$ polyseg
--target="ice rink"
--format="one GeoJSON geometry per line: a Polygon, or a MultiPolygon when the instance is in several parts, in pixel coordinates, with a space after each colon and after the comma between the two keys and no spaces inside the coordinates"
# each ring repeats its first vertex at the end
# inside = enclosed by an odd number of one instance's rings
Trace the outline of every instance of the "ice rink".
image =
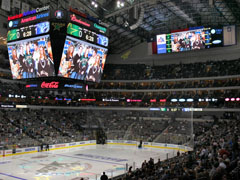
{"type": "Polygon", "coordinates": [[[96,146],[89,146],[85,147],[51,151],[47,152],[41,152],[0,158],[0,180],[71,180],[80,180],[80,178],[95,180],[100,178],[102,172],[105,171],[109,178],[121,174],[125,172],[126,164],[130,166],[140,167],[144,160],[148,161],[150,157],[154,158],[155,162],[160,158],[162,160],[166,159],[168,152],[168,158],[177,153],[173,150],[167,150],[156,148],[145,148],[139,149],[134,146],[124,146],[98,145],[96,146]]]}

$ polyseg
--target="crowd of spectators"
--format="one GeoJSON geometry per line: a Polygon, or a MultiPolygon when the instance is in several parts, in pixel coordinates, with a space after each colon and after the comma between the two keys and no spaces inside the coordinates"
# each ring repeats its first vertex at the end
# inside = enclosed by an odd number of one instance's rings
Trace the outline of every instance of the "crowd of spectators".
{"type": "Polygon", "coordinates": [[[78,141],[92,139],[94,138],[94,134],[90,131],[87,131],[89,127],[93,126],[95,121],[93,119],[90,125],[88,123],[88,119],[85,111],[71,112],[67,112],[59,110],[56,110],[44,112],[43,110],[31,110],[28,109],[24,110],[13,110],[9,111],[1,110],[0,135],[0,146],[11,145],[15,144],[19,147],[23,147],[36,146],[42,143],[51,144],[65,143],[74,141],[78,141]]]}
{"type": "Polygon", "coordinates": [[[150,82],[146,81],[142,82],[133,82],[135,81],[127,82],[114,82],[108,81],[110,82],[104,82],[104,81],[98,84],[92,85],[89,86],[89,89],[107,89],[128,90],[145,90],[170,89],[176,89],[197,88],[203,88],[224,87],[229,87],[240,86],[240,79],[239,77],[237,78],[210,79],[206,80],[191,80],[171,81],[160,81],[150,82]]]}
{"type": "Polygon", "coordinates": [[[130,170],[127,174],[121,177],[114,178],[112,179],[131,180],[190,180],[194,179],[199,180],[235,180],[240,179],[240,153],[239,149],[240,139],[240,132],[239,130],[240,126],[239,115],[237,118],[229,120],[221,121],[216,121],[210,124],[207,122],[206,127],[204,123],[201,124],[205,126],[200,126],[194,140],[195,144],[194,150],[183,154],[178,153],[178,156],[164,161],[159,161],[155,163],[152,157],[148,162],[146,161],[142,162],[142,167],[133,171],[130,170]]]}
{"type": "Polygon", "coordinates": [[[75,141],[90,140],[96,138],[96,132],[100,130],[103,131],[108,139],[126,140],[141,140],[151,142],[173,143],[182,144],[190,140],[186,137],[190,137],[192,132],[191,130],[190,113],[185,114],[182,112],[175,113],[174,118],[170,116],[174,113],[168,112],[136,111],[126,111],[86,110],[75,110],[77,111],[68,110],[64,111],[55,109],[56,110],[45,110],[41,109],[37,110],[29,109],[23,109],[21,110],[1,110],[0,137],[0,145],[12,145],[16,143],[18,147],[33,146],[39,145],[40,143],[53,144],[63,143],[75,141]],[[173,135],[180,137],[185,137],[185,139],[178,140],[174,140],[173,135]],[[169,138],[160,138],[165,135],[169,138]]]}
{"type": "Polygon", "coordinates": [[[223,61],[211,61],[194,63],[184,64],[181,63],[177,64],[172,64],[157,66],[152,66],[152,67],[142,64],[106,64],[104,71],[103,78],[101,79],[108,80],[141,80],[164,79],[175,79],[184,78],[207,77],[221,76],[234,75],[238,75],[240,66],[239,59],[228,61],[221,60],[223,61]]]}

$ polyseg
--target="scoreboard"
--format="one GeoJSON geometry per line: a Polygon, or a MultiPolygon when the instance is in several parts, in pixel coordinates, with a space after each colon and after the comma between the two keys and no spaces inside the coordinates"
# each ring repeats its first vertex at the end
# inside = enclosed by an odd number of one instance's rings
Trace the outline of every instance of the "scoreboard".
{"type": "Polygon", "coordinates": [[[65,75],[60,77],[89,81],[98,82],[100,79],[104,67],[108,49],[107,49],[109,41],[108,36],[108,30],[102,22],[75,9],[70,8],[69,11],[58,9],[51,9],[49,5],[26,12],[8,17],[8,30],[7,37],[9,58],[13,79],[47,78],[51,76],[59,76],[59,72],[63,69],[63,66],[67,66],[65,75]],[[72,43],[73,51],[69,59],[69,50],[65,48],[70,46],[65,43],[72,43]],[[82,53],[77,53],[80,46],[81,43],[82,53]],[[83,63],[87,68],[82,70],[83,63]],[[78,75],[84,77],[81,79],[77,78],[78,75]],[[66,55],[68,58],[63,61],[66,55]]]}
{"type": "Polygon", "coordinates": [[[27,38],[35,36],[40,35],[47,33],[49,33],[50,29],[50,24],[47,20],[46,22],[43,22],[32,25],[21,27],[18,29],[12,29],[8,31],[7,37],[7,41],[13,41],[15,40],[27,38]]]}
{"type": "Polygon", "coordinates": [[[96,44],[107,47],[108,45],[108,38],[106,36],[99,34],[98,34],[95,32],[86,28],[70,23],[69,23],[67,27],[67,34],[70,35],[74,36],[80,39],[91,42],[95,44],[96,44]]]}

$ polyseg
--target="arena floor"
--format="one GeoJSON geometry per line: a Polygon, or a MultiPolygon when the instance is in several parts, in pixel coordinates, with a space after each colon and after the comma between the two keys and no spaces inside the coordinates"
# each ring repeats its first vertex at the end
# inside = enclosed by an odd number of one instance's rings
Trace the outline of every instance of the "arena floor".
{"type": "Polygon", "coordinates": [[[104,170],[109,177],[115,176],[125,172],[126,162],[131,166],[135,163],[135,167],[140,167],[142,162],[145,160],[149,160],[150,157],[154,157],[155,163],[160,157],[163,161],[166,157],[168,152],[168,157],[173,156],[173,150],[167,150],[154,148],[150,149],[145,148],[141,149],[131,146],[120,146],[98,145],[97,146],[85,147],[51,151],[49,152],[40,152],[31,154],[19,155],[8,157],[0,158],[0,180],[73,180],[80,180],[81,177],[92,180],[100,179],[101,174],[104,170]]]}

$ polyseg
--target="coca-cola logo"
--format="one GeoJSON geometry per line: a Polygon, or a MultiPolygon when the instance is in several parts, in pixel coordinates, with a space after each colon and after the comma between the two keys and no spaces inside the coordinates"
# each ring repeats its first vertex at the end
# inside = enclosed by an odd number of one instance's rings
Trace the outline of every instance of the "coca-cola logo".
{"type": "Polygon", "coordinates": [[[43,83],[42,81],[41,88],[50,88],[57,89],[59,86],[59,82],[54,82],[56,81],[50,82],[49,83],[44,81],[43,83]]]}

